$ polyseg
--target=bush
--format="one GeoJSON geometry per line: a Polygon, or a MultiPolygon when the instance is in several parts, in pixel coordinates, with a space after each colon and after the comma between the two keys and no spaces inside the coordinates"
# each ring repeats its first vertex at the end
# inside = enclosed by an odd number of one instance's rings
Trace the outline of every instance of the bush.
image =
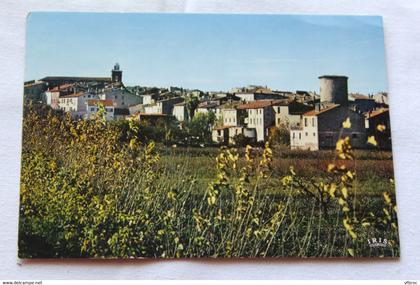
{"type": "Polygon", "coordinates": [[[312,256],[399,256],[398,236],[393,187],[392,182],[383,181],[385,190],[382,197],[355,196],[356,175],[350,164],[343,164],[344,159],[353,158],[353,154],[345,140],[341,141],[335,162],[328,166],[329,178],[303,178],[293,169],[284,177],[274,179],[272,169],[273,153],[268,143],[258,154],[248,145],[243,152],[222,147],[215,160],[214,173],[206,190],[200,187],[197,174],[188,173],[192,158],[183,156],[181,160],[169,159],[162,162],[153,142],[142,143],[141,126],[133,122],[115,124],[105,121],[101,116],[89,121],[82,120],[74,121],[69,117],[40,106],[28,105],[24,112],[19,237],[19,256],[23,258],[32,257],[217,257],[312,256]],[[385,236],[389,241],[389,247],[369,248],[366,238],[385,236]]]}

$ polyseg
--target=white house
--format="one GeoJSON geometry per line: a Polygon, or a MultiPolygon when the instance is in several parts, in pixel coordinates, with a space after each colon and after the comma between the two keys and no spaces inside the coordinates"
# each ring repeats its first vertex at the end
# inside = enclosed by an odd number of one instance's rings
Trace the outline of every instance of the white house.
{"type": "Polygon", "coordinates": [[[290,128],[295,128],[300,126],[301,122],[302,114],[314,108],[305,104],[294,101],[290,102],[286,100],[276,103],[272,105],[275,113],[275,124],[278,129],[283,127],[290,128]]]}
{"type": "Polygon", "coordinates": [[[60,97],[59,100],[59,108],[64,111],[67,112],[71,112],[73,117],[74,116],[78,116],[83,117],[86,113],[87,109],[86,108],[86,101],[92,99],[99,99],[99,96],[95,94],[87,93],[83,92],[79,92],[77,93],[76,93],[60,97]]]}
{"type": "Polygon", "coordinates": [[[111,89],[105,90],[100,96],[101,101],[102,100],[111,100],[114,102],[114,106],[117,108],[126,108],[130,106],[143,103],[143,101],[142,97],[134,94],[124,89],[120,88],[113,88],[111,89]]]}
{"type": "Polygon", "coordinates": [[[261,87],[256,87],[258,88],[250,89],[244,89],[243,91],[239,91],[234,93],[235,96],[240,98],[243,101],[250,102],[258,100],[276,100],[286,98],[281,94],[273,91],[267,88],[261,87]]]}
{"type": "Polygon", "coordinates": [[[144,108],[146,114],[161,114],[172,115],[173,113],[173,109],[175,104],[183,102],[184,99],[181,97],[175,97],[156,102],[153,104],[149,105],[145,105],[144,108]]]}
{"type": "Polygon", "coordinates": [[[196,109],[195,112],[195,114],[200,113],[206,113],[213,112],[213,113],[220,112],[216,110],[219,108],[220,104],[220,102],[218,101],[205,101],[201,103],[200,103],[196,109]]]}
{"type": "Polygon", "coordinates": [[[181,122],[190,120],[189,119],[189,115],[187,107],[185,102],[181,102],[174,105],[173,110],[173,115],[177,120],[181,122]]]}
{"type": "Polygon", "coordinates": [[[334,148],[337,142],[340,137],[349,136],[351,140],[351,143],[354,148],[361,148],[366,146],[366,132],[364,118],[363,114],[354,111],[346,105],[330,104],[330,105],[322,107],[318,105],[314,110],[304,113],[299,127],[292,128],[290,134],[291,149],[301,149],[316,150],[328,148],[334,148]],[[346,129],[343,128],[342,124],[348,117],[351,123],[351,127],[346,129]]]}
{"type": "Polygon", "coordinates": [[[159,96],[160,95],[156,93],[152,93],[150,94],[145,94],[141,96],[142,98],[142,102],[143,100],[142,104],[146,105],[153,104],[156,102],[159,96]]]}
{"type": "Polygon", "coordinates": [[[42,100],[43,102],[48,105],[52,108],[54,109],[58,109],[60,108],[59,105],[60,92],[58,91],[46,91],[43,93],[42,100]]]}
{"type": "Polygon", "coordinates": [[[89,119],[96,115],[99,110],[100,106],[103,106],[105,110],[105,116],[106,120],[114,120],[114,111],[115,109],[114,104],[112,100],[103,100],[91,99],[86,101],[86,106],[87,110],[86,115],[85,115],[87,119],[89,119]]]}
{"type": "Polygon", "coordinates": [[[236,126],[241,125],[241,122],[239,121],[238,114],[238,110],[235,108],[221,108],[221,117],[223,121],[223,125],[226,126],[236,126]]]}
{"type": "Polygon", "coordinates": [[[249,140],[255,141],[256,136],[255,129],[251,128],[247,128],[242,126],[217,126],[212,129],[212,140],[217,143],[224,144],[235,144],[235,136],[241,134],[245,137],[251,139],[249,140]]]}
{"type": "Polygon", "coordinates": [[[275,121],[275,115],[274,111],[273,106],[277,101],[269,100],[260,100],[240,105],[236,108],[239,110],[246,110],[247,116],[244,121],[247,128],[251,129],[255,129],[256,135],[256,141],[264,141],[268,134],[268,128],[274,125],[275,121]]]}
{"type": "Polygon", "coordinates": [[[60,108],[59,104],[59,100],[60,96],[65,96],[70,94],[74,92],[73,91],[74,84],[63,84],[55,87],[44,92],[42,96],[41,95],[42,102],[50,106],[54,109],[58,109],[60,108]]]}

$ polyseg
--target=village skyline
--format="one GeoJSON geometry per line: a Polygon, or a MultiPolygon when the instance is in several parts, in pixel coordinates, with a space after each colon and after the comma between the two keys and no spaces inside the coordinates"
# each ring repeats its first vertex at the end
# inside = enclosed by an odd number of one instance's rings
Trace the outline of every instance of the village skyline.
{"type": "Polygon", "coordinates": [[[399,257],[400,253],[395,195],[389,98],[386,86],[386,73],[381,17],[259,15],[35,13],[28,16],[26,78],[23,93],[23,123],[19,234],[19,258],[183,258],[348,257],[399,257]]]}
{"type": "Polygon", "coordinates": [[[107,76],[110,62],[118,62],[123,66],[126,74],[124,82],[127,86],[148,86],[165,87],[172,86],[209,91],[228,91],[236,87],[251,85],[267,86],[276,90],[296,90],[319,91],[317,76],[325,74],[349,75],[349,92],[368,94],[387,91],[386,72],[383,47],[382,24],[380,17],[306,16],[235,15],[229,18],[222,15],[179,15],[129,14],[127,18],[117,14],[104,16],[100,14],[32,13],[28,18],[28,30],[25,81],[34,80],[51,75],[74,76],[107,76]]]}

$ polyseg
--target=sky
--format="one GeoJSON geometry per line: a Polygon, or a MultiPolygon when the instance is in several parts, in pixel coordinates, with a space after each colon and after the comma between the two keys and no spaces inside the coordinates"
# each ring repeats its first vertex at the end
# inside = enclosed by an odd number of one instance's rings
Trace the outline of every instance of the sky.
{"type": "Polygon", "coordinates": [[[277,90],[291,91],[302,90],[319,92],[319,75],[344,75],[349,77],[349,92],[374,93],[387,90],[387,82],[382,17],[374,16],[239,15],[217,14],[138,14],[116,13],[66,13],[36,12],[28,15],[27,24],[25,81],[39,79],[46,76],[109,76],[114,65],[117,61],[123,71],[123,83],[128,86],[134,85],[163,87],[174,86],[200,89],[206,91],[228,91],[235,87],[251,85],[262,85],[277,90]]]}

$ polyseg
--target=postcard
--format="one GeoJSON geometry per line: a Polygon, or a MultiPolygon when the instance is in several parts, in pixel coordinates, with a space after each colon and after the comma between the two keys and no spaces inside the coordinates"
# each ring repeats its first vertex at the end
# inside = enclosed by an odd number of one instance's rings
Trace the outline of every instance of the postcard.
{"type": "Polygon", "coordinates": [[[359,258],[399,258],[400,252],[394,179],[389,100],[387,85],[382,18],[377,16],[352,16],[86,13],[34,12],[27,17],[26,66],[25,72],[18,257],[23,258],[270,258],[276,257],[359,258]]]}

